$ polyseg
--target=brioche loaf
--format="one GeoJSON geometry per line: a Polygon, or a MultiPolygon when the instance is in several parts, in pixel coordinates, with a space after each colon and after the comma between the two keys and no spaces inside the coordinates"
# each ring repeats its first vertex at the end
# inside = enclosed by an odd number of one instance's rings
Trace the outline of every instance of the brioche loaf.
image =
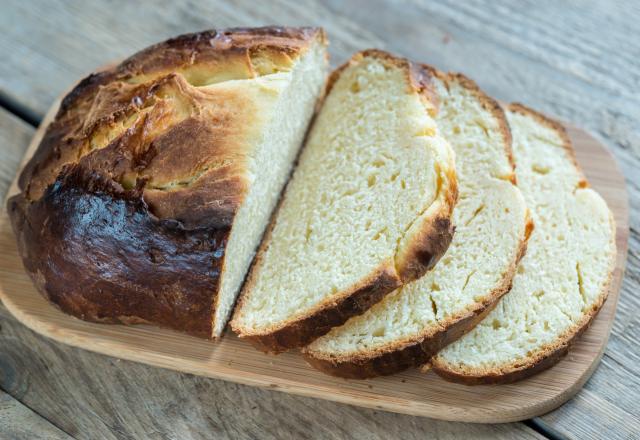
{"type": "Polygon", "coordinates": [[[433,73],[435,89],[440,101],[440,110],[435,121],[455,150],[460,196],[454,214],[455,235],[448,251],[434,269],[423,277],[398,289],[363,314],[353,318],[303,349],[303,353],[310,364],[326,373],[347,378],[365,378],[394,373],[410,367],[421,365],[446,344],[458,338],[475,324],[509,288],[517,263],[524,251],[531,225],[523,197],[514,183],[514,172],[511,160],[511,139],[504,113],[495,101],[486,96],[472,81],[459,74],[445,74],[430,68],[433,73]]]}
{"type": "Polygon", "coordinates": [[[576,163],[570,140],[561,125],[521,105],[510,105],[507,113],[514,139],[514,152],[518,182],[534,218],[535,230],[530,240],[527,253],[518,267],[511,290],[491,313],[471,332],[439,353],[432,361],[433,370],[447,379],[468,384],[505,383],[522,379],[553,365],[566,353],[573,340],[588,326],[605,301],[615,261],[615,227],[612,215],[603,199],[589,187],[576,163]]]}
{"type": "Polygon", "coordinates": [[[330,90],[312,128],[296,169],[246,282],[231,324],[235,332],[262,350],[276,352],[304,345],[355,315],[361,313],[397,287],[418,277],[431,268],[448,247],[452,235],[450,218],[457,194],[453,152],[441,136],[433,117],[437,108],[429,71],[380,51],[366,51],[357,54],[329,78],[330,90]]]}
{"type": "Polygon", "coordinates": [[[89,76],[65,97],[57,115],[19,179],[20,194],[9,200],[8,207],[24,264],[41,293],[66,312],[89,321],[156,324],[204,337],[220,336],[240,287],[294,161],[325,81],[326,41],[321,29],[268,27],[204,32],[181,36],[143,50],[112,69],[89,76]]]}

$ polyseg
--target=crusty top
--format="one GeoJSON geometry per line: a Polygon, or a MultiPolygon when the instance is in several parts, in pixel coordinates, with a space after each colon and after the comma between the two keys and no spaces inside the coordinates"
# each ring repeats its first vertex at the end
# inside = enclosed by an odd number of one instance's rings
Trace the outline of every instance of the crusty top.
{"type": "Polygon", "coordinates": [[[43,293],[70,313],[91,320],[151,321],[205,335],[211,325],[211,295],[215,295],[226,243],[233,219],[250,182],[246,165],[264,127],[261,105],[266,95],[260,87],[242,81],[289,70],[314,41],[325,42],[324,32],[320,29],[267,27],[203,32],[180,36],[142,50],[117,66],[85,78],[65,98],[37,150],[19,177],[20,194],[9,200],[9,210],[25,265],[43,293]],[[160,301],[157,295],[170,290],[160,301]]]}
{"type": "Polygon", "coordinates": [[[204,32],[179,36],[141,51],[112,69],[88,76],[66,96],[54,121],[48,129],[37,151],[20,176],[19,185],[28,200],[40,199],[45,189],[59,177],[63,167],[76,164],[86,170],[94,170],[128,190],[136,188],[157,217],[177,219],[189,227],[229,225],[246,189],[243,162],[245,149],[251,149],[254,121],[259,112],[255,101],[240,87],[203,87],[225,81],[247,79],[288,70],[299,55],[321,31],[309,28],[268,28],[236,29],[204,32]]]}

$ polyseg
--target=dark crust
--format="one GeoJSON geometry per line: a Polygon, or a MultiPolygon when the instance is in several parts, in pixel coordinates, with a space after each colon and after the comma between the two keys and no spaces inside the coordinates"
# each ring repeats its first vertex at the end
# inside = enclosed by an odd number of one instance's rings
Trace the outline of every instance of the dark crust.
{"type": "MultiPolygon", "coordinates": [[[[365,379],[394,374],[413,367],[417,367],[425,363],[442,348],[461,337],[486,316],[493,308],[496,302],[489,302],[483,305],[484,309],[474,312],[470,312],[445,329],[441,329],[418,342],[409,345],[399,350],[385,352],[377,357],[360,359],[356,358],[345,361],[341,360],[322,359],[303,352],[304,359],[313,367],[329,375],[349,379],[365,379]]],[[[509,289],[501,289],[503,294],[509,289]]]]}
{"type": "Polygon", "coordinates": [[[454,193],[449,198],[455,201],[452,203],[448,203],[444,206],[439,215],[427,221],[420,232],[414,237],[414,242],[409,245],[409,249],[403,255],[403,264],[397,267],[398,272],[403,283],[407,283],[416,280],[435,267],[437,263],[446,252],[453,238],[455,228],[452,223],[451,218],[457,197],[454,193]]]}
{"type": "Polygon", "coordinates": [[[216,290],[228,234],[228,230],[185,230],[179,222],[154,218],[134,191],[126,191],[95,173],[74,165],[37,201],[30,203],[20,194],[8,201],[8,208],[25,267],[40,291],[63,311],[87,321],[128,324],[149,322],[162,326],[181,330],[200,337],[211,337],[212,292],[216,290]]]}
{"type": "MultiPolygon", "coordinates": [[[[384,267],[330,302],[326,301],[318,305],[301,317],[292,320],[279,327],[256,334],[250,329],[243,328],[235,317],[231,322],[231,327],[239,337],[249,341],[257,348],[265,352],[279,353],[290,349],[302,347],[329,332],[331,328],[344,324],[350,317],[362,314],[373,305],[407,281],[415,279],[434,266],[439,259],[446,251],[452,239],[453,231],[450,219],[457,197],[457,181],[453,165],[448,171],[446,193],[443,197],[442,208],[430,221],[425,222],[425,227],[416,236],[416,243],[400,268],[384,267]]],[[[376,57],[407,72],[411,93],[418,93],[431,104],[431,108],[437,107],[437,98],[431,86],[430,74],[403,58],[398,58],[386,52],[374,49],[358,52],[346,63],[335,70],[328,79],[325,96],[328,95],[339,76],[347,67],[360,61],[366,57],[376,57]]],[[[236,306],[236,317],[242,308],[248,294],[255,282],[256,268],[260,266],[265,251],[269,244],[276,213],[262,243],[236,306]]]]}
{"type": "MultiPolygon", "coordinates": [[[[430,367],[440,376],[449,381],[469,385],[505,384],[520,381],[539,373],[555,365],[566,356],[570,348],[589,327],[601,309],[607,299],[615,265],[615,251],[611,258],[609,274],[597,301],[579,323],[569,329],[554,342],[541,348],[524,362],[518,361],[505,366],[499,370],[488,369],[480,371],[469,369],[454,370],[436,359],[430,367]]],[[[577,162],[572,143],[563,125],[552,119],[519,103],[512,103],[507,107],[510,111],[534,118],[538,122],[557,132],[563,141],[563,146],[576,169],[583,174],[577,162]]],[[[588,183],[584,177],[578,185],[582,188],[588,187],[588,183]]],[[[611,219],[613,238],[616,234],[615,224],[611,214],[611,219]]]]}
{"type": "Polygon", "coordinates": [[[446,183],[441,186],[438,198],[435,202],[440,206],[436,214],[426,219],[421,226],[419,231],[412,237],[410,242],[400,255],[396,255],[396,264],[398,273],[403,283],[408,283],[421,277],[428,271],[434,268],[437,263],[446,252],[450,245],[454,234],[455,228],[452,222],[453,210],[457,202],[458,195],[457,180],[453,163],[450,168],[444,172],[446,183]]]}
{"type": "Polygon", "coordinates": [[[304,359],[315,368],[329,375],[350,379],[365,379],[398,373],[407,369],[421,366],[430,360],[436,353],[449,344],[455,341],[471,330],[497,305],[499,299],[511,289],[512,281],[517,265],[526,252],[526,245],[533,229],[533,224],[529,219],[525,228],[525,236],[515,260],[509,269],[501,284],[485,297],[482,303],[478,304],[472,309],[465,312],[442,323],[438,329],[411,342],[396,344],[392,347],[375,352],[361,357],[351,356],[333,359],[320,357],[313,353],[303,352],[304,359]]]}
{"type": "MultiPolygon", "coordinates": [[[[498,302],[510,289],[517,265],[525,254],[528,240],[532,233],[534,226],[532,220],[527,214],[523,240],[516,256],[506,273],[500,285],[484,297],[482,302],[441,324],[440,328],[411,341],[399,341],[391,346],[358,356],[346,356],[339,358],[322,357],[320,354],[303,350],[304,359],[316,369],[333,376],[352,379],[364,379],[393,374],[407,369],[425,364],[440,350],[470,331],[496,306],[498,302]]],[[[430,76],[440,78],[446,85],[448,81],[457,81],[479,99],[485,109],[491,112],[500,123],[500,131],[504,139],[506,153],[512,166],[514,166],[513,156],[511,146],[512,138],[508,123],[504,112],[497,102],[484,94],[474,82],[461,74],[441,72],[430,66],[422,64],[421,68],[429,72],[430,76]]],[[[515,184],[515,172],[509,180],[515,184]]]]}
{"type": "MultiPolygon", "coordinates": [[[[24,265],[40,292],[65,312],[85,320],[126,324],[151,323],[208,338],[212,337],[212,314],[231,225],[247,187],[238,164],[224,165],[206,173],[195,183],[177,191],[163,191],[146,186],[149,180],[166,174],[169,181],[177,165],[184,162],[184,135],[212,147],[212,155],[233,156],[239,147],[227,139],[236,139],[236,133],[228,134],[228,116],[243,106],[225,95],[217,99],[234,107],[232,112],[201,118],[188,118],[143,145],[140,140],[155,128],[149,116],[102,148],[82,155],[83,142],[98,129],[109,129],[150,101],[152,106],[162,99],[160,94],[166,86],[191,106],[211,97],[188,88],[185,81],[173,73],[179,69],[203,65],[208,69],[252,77],[256,75],[252,61],[259,58],[285,64],[310,46],[311,41],[326,42],[324,31],[316,28],[265,27],[252,29],[239,28],[182,35],[141,51],[115,67],[84,78],[63,100],[34,155],[24,168],[18,180],[21,193],[8,200],[8,209],[24,265]],[[153,163],[155,158],[160,172],[136,179],[135,188],[126,190],[121,185],[126,172],[138,172],[153,163]],[[136,85],[126,82],[138,75],[149,75],[149,84],[136,85]],[[161,142],[175,153],[162,158],[161,142]],[[102,102],[96,99],[107,91],[102,102]],[[203,209],[191,209],[194,203],[203,209]]],[[[170,110],[160,106],[157,117],[166,117],[170,110]]]]}
{"type": "Polygon", "coordinates": [[[362,283],[337,299],[330,306],[321,308],[316,312],[308,315],[270,333],[260,334],[245,334],[239,332],[240,338],[246,340],[259,350],[268,353],[280,353],[296,347],[301,347],[307,345],[317,338],[329,332],[332,328],[340,325],[347,321],[350,317],[361,314],[378,302],[387,294],[399,286],[399,282],[395,272],[388,270],[382,270],[369,280],[362,283]]]}

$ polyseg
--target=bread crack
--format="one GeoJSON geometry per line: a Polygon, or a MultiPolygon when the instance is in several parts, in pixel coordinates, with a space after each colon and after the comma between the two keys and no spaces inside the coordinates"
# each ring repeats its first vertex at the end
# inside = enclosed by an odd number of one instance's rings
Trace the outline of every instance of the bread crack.
{"type": "Polygon", "coordinates": [[[584,281],[581,270],[579,261],[576,264],[576,269],[578,284],[579,292],[581,297],[583,301],[585,307],[588,303],[585,290],[584,287],[584,281]]]}
{"type": "Polygon", "coordinates": [[[437,320],[438,309],[437,304],[434,299],[432,295],[430,295],[430,297],[431,305],[434,316],[437,320]]]}
{"type": "Polygon", "coordinates": [[[122,137],[129,130],[137,125],[141,119],[149,112],[149,108],[145,108],[139,111],[135,111],[125,115],[118,120],[111,124],[101,124],[95,127],[89,137],[84,146],[78,150],[77,161],[94,151],[108,147],[113,141],[122,137]]]}
{"type": "Polygon", "coordinates": [[[183,189],[190,186],[208,172],[227,166],[231,164],[231,160],[223,160],[218,162],[213,162],[203,167],[195,173],[189,176],[160,184],[147,184],[145,188],[164,191],[168,191],[178,189],[183,189]]]}
{"type": "Polygon", "coordinates": [[[482,212],[485,208],[485,204],[481,204],[472,214],[470,218],[465,222],[465,226],[467,226],[482,212]]]}
{"type": "Polygon", "coordinates": [[[473,270],[472,272],[467,275],[465,282],[462,288],[462,291],[464,291],[468,285],[471,277],[476,273],[476,270],[473,270]]]}
{"type": "Polygon", "coordinates": [[[562,308],[558,307],[557,307],[560,312],[569,319],[570,322],[573,322],[573,317],[564,310],[562,308]]]}
{"type": "MultiPolygon", "coordinates": [[[[176,69],[174,74],[179,76],[187,83],[191,86],[198,88],[227,83],[227,82],[243,80],[251,80],[276,74],[290,71],[290,67],[269,62],[267,60],[261,61],[257,54],[251,54],[248,58],[248,69],[242,74],[236,73],[230,76],[229,71],[211,71],[211,69],[204,69],[200,66],[189,65],[180,69],[176,69]]],[[[151,74],[133,76],[124,80],[124,82],[134,85],[149,83],[167,75],[163,70],[155,73],[151,74]]]]}
{"type": "Polygon", "coordinates": [[[312,228],[310,224],[308,222],[307,224],[305,234],[305,243],[309,243],[311,238],[312,232],[312,228]]]}
{"type": "Polygon", "coordinates": [[[541,175],[545,175],[549,173],[551,168],[537,164],[534,164],[532,167],[532,171],[536,173],[541,175]]]}

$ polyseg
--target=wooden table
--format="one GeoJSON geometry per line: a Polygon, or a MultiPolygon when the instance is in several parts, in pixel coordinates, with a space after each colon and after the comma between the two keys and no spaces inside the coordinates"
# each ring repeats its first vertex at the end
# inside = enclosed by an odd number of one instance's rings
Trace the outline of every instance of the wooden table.
{"type": "Polygon", "coordinates": [[[640,178],[640,6],[639,2],[577,1],[496,2],[492,1],[447,2],[375,1],[207,2],[166,0],[144,5],[124,0],[104,2],[4,0],[0,12],[0,197],[4,196],[34,129],[56,96],[93,69],[166,37],[206,28],[271,24],[303,24],[324,26],[330,36],[333,66],[360,48],[377,47],[471,76],[489,93],[504,101],[518,101],[586,128],[613,151],[626,175],[630,197],[631,231],[627,271],[611,339],[601,365],[582,391],[572,400],[552,413],[523,423],[482,425],[443,422],[353,407],[177,373],[98,355],[49,341],[21,325],[0,305],[0,438],[302,438],[316,437],[329,438],[640,438],[640,178]]]}

